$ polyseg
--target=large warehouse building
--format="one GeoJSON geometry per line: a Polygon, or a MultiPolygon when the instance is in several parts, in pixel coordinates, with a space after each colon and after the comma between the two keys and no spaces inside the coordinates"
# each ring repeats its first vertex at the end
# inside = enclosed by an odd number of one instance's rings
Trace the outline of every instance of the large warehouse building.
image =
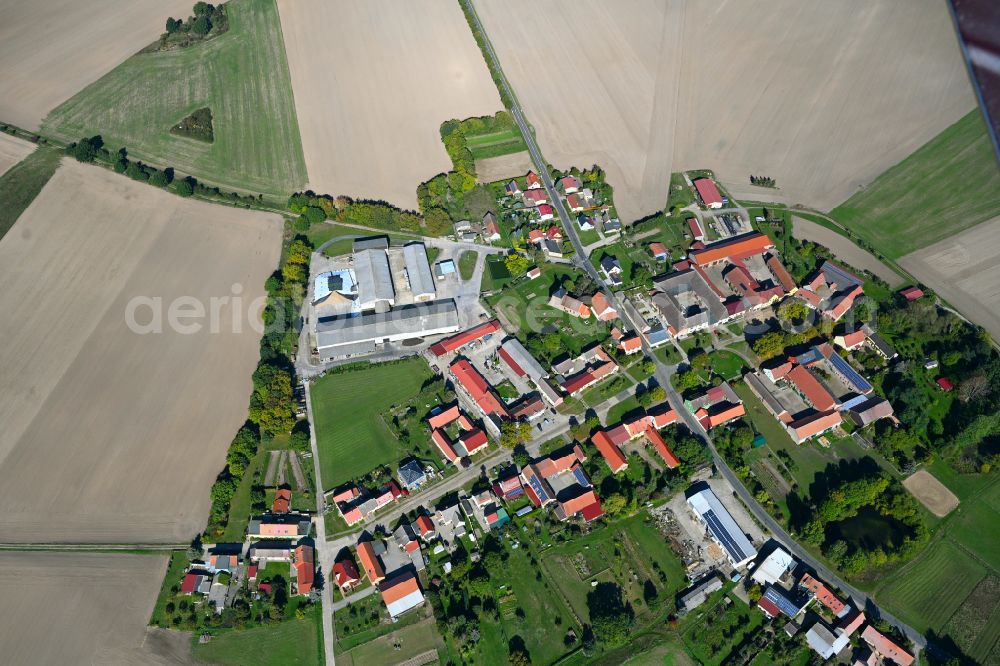
{"type": "Polygon", "coordinates": [[[710,488],[706,488],[687,498],[687,502],[695,514],[706,527],[713,540],[723,549],[734,568],[743,567],[757,556],[757,551],[735,520],[710,488]]]}
{"type": "Polygon", "coordinates": [[[359,308],[363,311],[378,309],[387,309],[395,304],[395,295],[391,273],[387,255],[385,250],[372,248],[354,252],[354,269],[357,279],[359,308]]]}
{"type": "Polygon", "coordinates": [[[436,294],[435,283],[429,265],[425,245],[421,242],[410,242],[403,247],[406,276],[414,301],[421,302],[433,300],[436,294]]]}
{"type": "Polygon", "coordinates": [[[316,325],[317,350],[322,361],[374,352],[377,344],[453,333],[460,329],[457,307],[452,299],[399,307],[386,312],[376,312],[353,317],[324,319],[319,320],[316,325]]]}

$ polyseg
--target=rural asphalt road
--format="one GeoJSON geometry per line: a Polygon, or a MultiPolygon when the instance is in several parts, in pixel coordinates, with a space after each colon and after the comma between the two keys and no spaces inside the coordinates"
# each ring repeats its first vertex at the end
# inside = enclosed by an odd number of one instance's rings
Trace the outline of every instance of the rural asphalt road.
{"type": "MultiPolygon", "coordinates": [[[[923,635],[878,607],[868,595],[849,585],[794,541],[755,500],[720,456],[711,438],[691,412],[684,407],[681,397],[673,388],[670,379],[672,369],[656,357],[643,337],[643,353],[656,363],[656,381],[666,390],[671,407],[682,415],[688,428],[700,436],[710,447],[715,465],[760,522],[766,526],[781,545],[825,579],[851,595],[856,604],[871,614],[875,614],[898,626],[920,649],[927,645],[923,635]]],[[[633,329],[639,331],[614,294],[589,261],[571,218],[558,195],[548,174],[547,164],[543,158],[517,99],[474,7],[471,0],[460,0],[470,13],[483,40],[484,46],[512,103],[511,113],[518,125],[550,199],[576,252],[573,263],[590,275],[610,297],[612,304],[633,329]]]]}

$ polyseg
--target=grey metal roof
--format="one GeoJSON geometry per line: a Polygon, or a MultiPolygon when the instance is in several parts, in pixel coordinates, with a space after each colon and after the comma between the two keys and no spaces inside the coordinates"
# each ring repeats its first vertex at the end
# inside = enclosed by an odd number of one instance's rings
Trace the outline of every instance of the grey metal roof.
{"type": "Polygon", "coordinates": [[[357,253],[362,251],[371,249],[382,250],[386,250],[389,246],[388,238],[385,236],[377,236],[379,237],[374,237],[355,240],[353,244],[353,252],[357,253]]]}
{"type": "Polygon", "coordinates": [[[425,245],[419,241],[406,244],[403,248],[404,260],[411,291],[416,295],[425,294],[435,294],[434,280],[429,265],[425,245]]]}
{"type": "Polygon", "coordinates": [[[699,273],[693,269],[688,269],[669,274],[654,281],[654,287],[658,292],[651,299],[666,321],[680,334],[690,329],[719,322],[728,316],[727,310],[711,287],[699,273]],[[684,307],[678,299],[679,294],[693,292],[704,306],[696,310],[684,307]]]}
{"type": "Polygon", "coordinates": [[[531,379],[535,380],[548,374],[538,362],[523,345],[517,338],[508,338],[501,346],[527,374],[531,379]]]}
{"type": "Polygon", "coordinates": [[[756,556],[757,552],[742,530],[711,489],[705,489],[688,498],[687,502],[706,524],[716,541],[720,543],[727,552],[731,560],[736,564],[743,563],[756,556]]]}
{"type": "Polygon", "coordinates": [[[765,377],[761,377],[756,373],[749,373],[744,376],[744,380],[761,400],[773,415],[777,416],[788,411],[774,396],[771,390],[777,387],[765,377]]]}
{"type": "Polygon", "coordinates": [[[366,249],[354,252],[355,272],[358,283],[359,300],[363,307],[378,301],[393,301],[395,296],[387,254],[384,250],[374,249],[366,249]]]}
{"type": "Polygon", "coordinates": [[[374,313],[345,318],[320,319],[316,326],[317,346],[321,353],[327,348],[370,341],[398,340],[457,331],[459,327],[458,312],[454,300],[448,299],[421,304],[399,307],[384,313],[374,313]]]}

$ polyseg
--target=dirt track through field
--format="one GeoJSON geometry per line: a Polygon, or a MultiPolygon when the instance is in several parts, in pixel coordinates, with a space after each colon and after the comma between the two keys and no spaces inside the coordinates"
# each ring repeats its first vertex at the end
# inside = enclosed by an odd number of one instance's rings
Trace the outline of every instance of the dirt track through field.
{"type": "Polygon", "coordinates": [[[4,2],[0,8],[0,119],[30,130],[38,130],[41,121],[49,111],[121,63],[129,56],[155,41],[163,31],[167,16],[188,17],[194,2],[190,0],[99,0],[95,2],[83,2],[79,0],[32,0],[28,2],[4,2]]]}
{"type": "Polygon", "coordinates": [[[903,278],[872,254],[858,246],[851,240],[832,230],[814,222],[793,215],[793,233],[795,237],[815,242],[828,248],[837,258],[854,267],[869,271],[887,283],[890,287],[895,288],[903,283],[903,278]]]}
{"type": "Polygon", "coordinates": [[[820,0],[778,0],[763,11],[751,0],[710,3],[646,0],[573,0],[493,2],[479,0],[474,3],[547,158],[557,167],[600,165],[607,170],[623,222],[663,209],[671,170],[712,168],[735,196],[832,208],[976,106],[944,0],[878,0],[850,8],[820,0]],[[779,191],[748,186],[750,174],[775,177],[779,191]]]}
{"type": "Polygon", "coordinates": [[[245,419],[260,335],[248,325],[245,306],[241,333],[232,332],[233,301],[219,308],[219,333],[211,333],[207,321],[200,333],[180,334],[169,327],[168,310],[186,296],[210,311],[212,298],[231,296],[237,284],[245,305],[263,295],[264,280],[277,266],[282,225],[279,217],[186,200],[96,167],[66,160],[0,244],[0,308],[6,314],[0,320],[0,407],[0,471],[0,529],[11,542],[185,542],[203,528],[209,505],[209,488],[223,465],[229,442],[245,419]],[[134,313],[137,323],[150,323],[155,309],[163,314],[163,334],[137,334],[128,328],[125,315],[132,297],[152,299],[134,313]]]}
{"type": "Polygon", "coordinates": [[[448,119],[493,114],[503,106],[460,8],[455,0],[425,0],[421,2],[395,2],[391,0],[278,0],[278,4],[291,75],[310,188],[319,192],[385,200],[407,208],[416,208],[416,185],[452,167],[439,135],[440,124],[448,119]]]}
{"type": "Polygon", "coordinates": [[[28,156],[35,149],[35,145],[27,141],[22,140],[5,133],[0,133],[0,176],[7,172],[13,166],[28,156]]]}
{"type": "MultiPolygon", "coordinates": [[[[4,619],[0,626],[0,651],[6,664],[174,664],[183,662],[184,646],[172,637],[168,641],[157,635],[150,640],[146,629],[167,564],[167,556],[1,552],[0,557],[0,614],[4,619]]],[[[189,642],[190,634],[176,634],[189,642]]]]}
{"type": "Polygon", "coordinates": [[[961,313],[990,332],[996,339],[1000,339],[1000,259],[997,254],[997,249],[1000,245],[1000,216],[940,242],[905,256],[899,260],[900,265],[934,290],[961,313]]]}

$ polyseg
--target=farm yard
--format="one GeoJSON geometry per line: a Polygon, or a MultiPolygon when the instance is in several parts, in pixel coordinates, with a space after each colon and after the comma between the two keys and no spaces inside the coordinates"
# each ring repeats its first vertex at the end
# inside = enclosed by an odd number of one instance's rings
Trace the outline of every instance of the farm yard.
{"type": "MultiPolygon", "coordinates": [[[[227,5],[230,27],[227,34],[183,49],[137,54],[56,108],[45,120],[42,130],[66,141],[73,141],[99,133],[112,152],[125,145],[131,156],[164,167],[170,166],[212,183],[282,198],[306,184],[306,171],[275,0],[235,0],[227,5]],[[210,143],[171,133],[170,129],[196,109],[209,107],[213,118],[214,141],[210,143]]],[[[167,9],[160,8],[161,15],[144,43],[154,42],[161,32],[167,9]]],[[[190,3],[181,11],[190,13],[190,3]]]]}
{"type": "Polygon", "coordinates": [[[153,609],[168,558],[162,555],[144,555],[38,552],[29,553],[1,552],[0,557],[0,584],[5,592],[0,597],[0,611],[4,618],[0,631],[0,644],[3,648],[5,662],[11,664],[46,663],[136,663],[159,664],[177,663],[171,655],[158,651],[165,647],[182,647],[190,654],[190,634],[176,634],[181,640],[147,641],[147,622],[153,609]]]}
{"type": "Polygon", "coordinates": [[[891,259],[897,259],[938,242],[947,240],[1000,214],[1000,175],[985,124],[979,111],[974,109],[932,138],[832,211],[831,216],[891,259]]]}
{"type": "Polygon", "coordinates": [[[400,444],[383,419],[391,406],[399,404],[417,395],[424,381],[432,376],[426,362],[419,358],[413,358],[398,363],[379,365],[343,373],[329,374],[316,381],[311,390],[311,396],[324,491],[333,488],[351,479],[364,475],[378,465],[393,463],[399,460],[403,453],[400,444]]]}
{"type": "Polygon", "coordinates": [[[310,188],[318,192],[382,200],[410,209],[417,208],[416,185],[452,167],[438,132],[442,121],[494,113],[502,107],[498,94],[458,4],[449,0],[399,4],[385,0],[360,3],[337,0],[278,0],[310,188]]]}
{"type": "MultiPolygon", "coordinates": [[[[9,541],[140,542],[185,542],[204,527],[211,484],[224,465],[225,453],[235,431],[244,423],[260,335],[244,317],[239,329],[225,327],[234,317],[232,302],[219,307],[219,332],[212,333],[207,318],[199,331],[185,334],[171,327],[166,309],[183,296],[207,309],[213,297],[231,296],[234,284],[241,286],[244,305],[263,295],[265,278],[277,267],[282,225],[277,216],[225,208],[180,198],[95,167],[66,160],[0,244],[0,278],[6,286],[0,301],[6,314],[0,323],[0,336],[6,343],[0,353],[0,423],[0,498],[5,508],[0,524],[9,541]],[[127,326],[129,303],[135,297],[160,300],[163,333],[139,334],[127,326]]],[[[136,325],[152,325],[157,301],[132,311],[136,325]]],[[[192,312],[189,300],[181,313],[192,312]]]]}
{"type": "Polygon", "coordinates": [[[825,210],[834,207],[974,108],[975,102],[945,4],[930,0],[903,5],[887,0],[868,4],[863,11],[847,13],[826,2],[785,0],[764,14],[749,0],[727,3],[725,11],[693,4],[630,3],[624,7],[591,0],[583,3],[479,2],[474,3],[506,72],[537,134],[541,149],[556,168],[600,164],[607,172],[623,223],[663,209],[672,170],[711,167],[734,197],[800,203],[825,210]],[[763,174],[776,179],[777,190],[749,185],[749,174],[763,174]],[[878,65],[891,56],[911,64],[904,72],[878,65]],[[595,24],[600,26],[605,40],[580,40],[595,24]],[[511,21],[510,16],[531,15],[531,21],[511,21]]]}
{"type": "MultiPolygon", "coordinates": [[[[995,286],[1000,283],[1000,261],[995,250],[1000,242],[1000,215],[990,220],[900,258],[900,264],[965,316],[986,329],[996,338],[1000,338],[1000,293],[995,286]]],[[[1000,198],[998,198],[993,213],[1000,213],[1000,198]]],[[[995,186],[1000,192],[1000,176],[995,186]]]]}
{"type": "Polygon", "coordinates": [[[165,0],[161,2],[134,2],[130,0],[107,0],[98,6],[73,0],[37,0],[32,2],[5,4],[0,25],[0,120],[32,131],[37,130],[47,113],[157,38],[162,31],[166,17],[190,14],[192,0],[165,0]]]}

